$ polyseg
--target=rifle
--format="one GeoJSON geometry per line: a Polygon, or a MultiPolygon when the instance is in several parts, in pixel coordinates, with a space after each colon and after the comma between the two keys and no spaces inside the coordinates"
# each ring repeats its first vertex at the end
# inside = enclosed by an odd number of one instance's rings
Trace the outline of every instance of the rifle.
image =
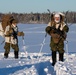
{"type": "Polygon", "coordinates": [[[53,31],[54,35],[55,34],[61,35],[59,36],[64,39],[67,38],[65,36],[65,32],[60,30],[59,26],[57,30],[53,25],[51,28],[50,26],[50,31],[53,31]]]}

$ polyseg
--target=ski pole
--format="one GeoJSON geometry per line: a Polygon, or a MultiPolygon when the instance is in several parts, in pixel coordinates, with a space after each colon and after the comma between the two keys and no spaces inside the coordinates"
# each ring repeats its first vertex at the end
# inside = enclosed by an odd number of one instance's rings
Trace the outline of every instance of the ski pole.
{"type": "Polygon", "coordinates": [[[27,53],[25,44],[24,37],[24,36],[22,36],[23,48],[23,49],[25,53],[26,55],[27,53]]]}
{"type": "Polygon", "coordinates": [[[4,39],[1,43],[1,46],[5,41],[4,39]]]}
{"type": "Polygon", "coordinates": [[[44,46],[47,34],[48,33],[46,33],[42,43],[41,46],[40,50],[38,54],[38,60],[39,58],[40,53],[41,54],[43,47],[44,46]]]}
{"type": "MultiPolygon", "coordinates": [[[[68,41],[66,36],[66,45],[67,57],[67,63],[68,61],[68,41]]],[[[69,11],[66,11],[65,18],[65,22],[67,26],[68,24],[67,25],[68,22],[67,17],[66,17],[69,11]]]]}
{"type": "Polygon", "coordinates": [[[67,63],[68,61],[68,41],[66,37],[66,45],[67,57],[67,63]]]}

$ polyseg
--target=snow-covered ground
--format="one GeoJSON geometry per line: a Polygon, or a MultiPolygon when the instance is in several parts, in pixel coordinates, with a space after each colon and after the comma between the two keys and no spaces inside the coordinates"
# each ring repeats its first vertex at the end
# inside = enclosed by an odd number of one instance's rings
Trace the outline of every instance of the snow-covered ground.
{"type": "MultiPolygon", "coordinates": [[[[14,59],[14,56],[13,51],[11,48],[9,56],[6,60],[3,56],[4,50],[3,46],[4,48],[4,42],[1,46],[0,44],[0,75],[76,75],[76,60],[75,62],[76,58],[76,39],[75,41],[76,37],[76,25],[74,24],[68,28],[70,28],[70,30],[68,34],[68,38],[67,36],[68,43],[66,40],[65,43],[65,47],[64,62],[58,61],[58,52],[57,55],[57,62],[55,66],[53,66],[55,67],[51,66],[52,59],[51,61],[51,53],[49,45],[50,41],[50,36],[45,37],[45,30],[46,24],[35,24],[37,25],[33,24],[20,24],[18,25],[21,32],[22,30],[25,34],[24,39],[23,41],[22,37],[19,37],[19,49],[20,47],[19,55],[19,59],[14,59]]],[[[1,36],[0,38],[0,43],[4,40],[1,36]]]]}

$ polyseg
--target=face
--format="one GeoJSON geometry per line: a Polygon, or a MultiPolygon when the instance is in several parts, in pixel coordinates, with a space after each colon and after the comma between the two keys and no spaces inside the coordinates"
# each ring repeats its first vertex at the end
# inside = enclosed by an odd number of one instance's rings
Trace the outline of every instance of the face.
{"type": "Polygon", "coordinates": [[[60,15],[56,15],[55,17],[54,15],[54,19],[56,23],[59,23],[60,21],[60,15]]]}
{"type": "Polygon", "coordinates": [[[11,23],[16,26],[18,24],[16,23],[11,23]]]}
{"type": "Polygon", "coordinates": [[[12,23],[13,25],[17,25],[17,21],[15,20],[13,20],[12,23]]]}
{"type": "Polygon", "coordinates": [[[60,19],[60,17],[55,17],[55,20],[59,21],[60,19]]]}

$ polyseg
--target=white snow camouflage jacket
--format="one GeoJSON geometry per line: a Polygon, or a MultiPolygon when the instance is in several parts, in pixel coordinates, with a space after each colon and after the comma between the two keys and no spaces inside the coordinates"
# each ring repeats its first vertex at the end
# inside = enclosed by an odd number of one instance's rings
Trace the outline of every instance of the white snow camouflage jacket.
{"type": "MultiPolygon", "coordinates": [[[[16,38],[15,39],[13,35],[10,36],[8,37],[9,36],[5,36],[5,42],[13,44],[17,44],[18,43],[18,39],[16,38]]],[[[18,32],[18,27],[13,25],[11,25],[11,26],[16,33],[18,32]]],[[[8,30],[9,32],[10,26],[8,25],[5,30],[4,35],[8,35],[6,34],[7,32],[8,30]]],[[[17,35],[15,36],[17,37],[17,35]]]]}

